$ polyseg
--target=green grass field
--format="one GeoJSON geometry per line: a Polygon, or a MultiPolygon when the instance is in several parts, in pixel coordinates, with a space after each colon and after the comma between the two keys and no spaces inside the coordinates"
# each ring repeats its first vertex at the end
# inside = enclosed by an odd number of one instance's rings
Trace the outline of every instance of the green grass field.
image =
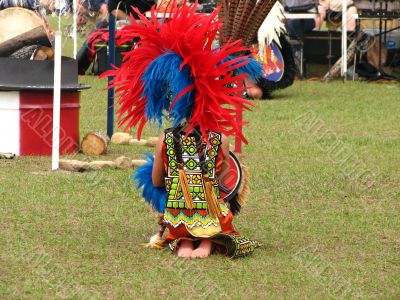
{"type": "MultiPolygon", "coordinates": [[[[13,160],[0,160],[0,298],[11,299],[95,298],[102,299],[136,298],[141,299],[164,297],[170,299],[187,297],[212,299],[303,298],[319,299],[354,298],[395,299],[400,297],[399,220],[400,176],[399,87],[395,85],[381,85],[356,82],[324,84],[316,82],[296,82],[291,88],[275,93],[273,101],[255,101],[256,108],[245,116],[250,122],[245,132],[250,144],[244,147],[244,161],[251,171],[251,195],[241,214],[235,220],[236,227],[243,234],[263,242],[265,246],[250,257],[234,261],[220,256],[192,261],[178,259],[167,251],[147,249],[140,246],[157,230],[156,215],[143,202],[130,180],[131,170],[109,170],[84,173],[50,172],[51,162],[49,157],[20,157],[13,160]]],[[[80,137],[91,130],[106,131],[106,94],[102,89],[106,82],[89,76],[80,78],[81,82],[91,84],[92,88],[81,93],[80,137]]],[[[109,152],[103,159],[114,158],[122,154],[137,159],[152,148],[111,145],[109,152]]],[[[143,137],[155,135],[158,131],[148,126],[143,137]]],[[[77,158],[85,160],[97,159],[78,154],[77,158]]]]}
{"type": "MultiPolygon", "coordinates": [[[[148,249],[141,246],[157,230],[156,215],[144,202],[130,180],[132,170],[113,169],[83,173],[51,172],[50,157],[21,157],[11,160],[0,159],[0,299],[149,299],[162,297],[168,299],[352,299],[400,299],[400,128],[399,123],[400,107],[399,86],[395,84],[367,84],[362,82],[330,83],[296,81],[292,87],[275,93],[272,101],[255,101],[254,111],[244,114],[250,125],[244,130],[250,144],[244,147],[243,161],[250,169],[252,191],[247,204],[235,221],[236,228],[244,235],[262,241],[265,245],[250,257],[234,260],[217,255],[203,260],[180,260],[168,251],[148,249]]],[[[81,138],[91,130],[106,132],[106,82],[90,76],[80,77],[80,82],[90,84],[92,88],[81,93],[80,128],[81,138]]],[[[100,159],[113,159],[121,155],[139,159],[152,148],[110,145],[108,154],[100,159]]],[[[158,135],[160,131],[148,125],[142,137],[158,135]]],[[[76,154],[74,158],[89,161],[99,158],[76,154]]]]}

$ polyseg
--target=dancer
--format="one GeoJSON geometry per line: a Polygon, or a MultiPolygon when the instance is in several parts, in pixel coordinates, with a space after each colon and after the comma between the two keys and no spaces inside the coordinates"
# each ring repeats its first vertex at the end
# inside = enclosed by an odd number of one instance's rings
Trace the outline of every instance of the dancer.
{"type": "Polygon", "coordinates": [[[240,236],[232,224],[233,212],[237,212],[242,201],[237,198],[226,204],[221,196],[220,184],[224,171],[229,167],[229,148],[228,135],[236,136],[246,142],[241,130],[242,122],[237,122],[235,117],[238,111],[249,108],[252,103],[242,98],[243,87],[242,82],[248,75],[255,76],[262,73],[261,65],[246,56],[233,56],[249,49],[240,45],[240,41],[227,42],[224,46],[216,48],[211,47],[221,27],[222,20],[218,18],[218,9],[209,15],[196,14],[196,4],[174,7],[168,20],[158,21],[156,9],[152,8],[152,18],[148,20],[136,10],[143,24],[133,23],[125,28],[126,39],[140,38],[139,46],[126,54],[122,68],[106,73],[115,77],[113,84],[117,89],[120,124],[129,128],[138,126],[138,139],[146,122],[151,120],[161,126],[163,118],[172,120],[173,127],[166,130],[160,137],[156,149],[155,157],[149,156],[149,162],[137,170],[134,177],[143,189],[143,196],[161,214],[161,224],[169,230],[167,237],[151,244],[169,248],[181,257],[203,258],[209,256],[213,250],[221,252],[232,257],[237,257],[252,253],[259,244],[240,236]]]}
{"type": "Polygon", "coordinates": [[[245,84],[247,88],[247,96],[251,99],[263,99],[270,98],[270,94],[273,90],[285,88],[289,86],[293,83],[295,75],[295,65],[293,55],[289,44],[284,35],[285,30],[283,21],[284,17],[283,12],[283,7],[278,0],[265,0],[261,1],[245,0],[234,0],[226,1],[218,0],[222,8],[219,12],[221,17],[225,19],[221,31],[224,38],[220,40],[222,44],[226,41],[241,39],[244,46],[251,48],[253,45],[257,45],[256,57],[265,64],[265,74],[254,79],[250,77],[245,79],[245,84]],[[268,80],[268,76],[275,71],[269,66],[273,65],[277,66],[270,58],[266,56],[266,47],[274,42],[276,46],[276,51],[280,52],[277,56],[282,56],[283,70],[281,77],[277,80],[272,81],[268,80]]]}

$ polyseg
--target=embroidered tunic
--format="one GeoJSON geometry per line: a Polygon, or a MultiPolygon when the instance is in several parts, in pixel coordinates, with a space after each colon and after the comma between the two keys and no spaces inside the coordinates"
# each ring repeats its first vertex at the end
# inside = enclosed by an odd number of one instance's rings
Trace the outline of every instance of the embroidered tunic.
{"type": "Polygon", "coordinates": [[[204,174],[201,167],[201,153],[199,153],[198,146],[195,136],[191,135],[185,137],[183,133],[179,135],[181,156],[185,173],[188,181],[189,191],[193,201],[193,209],[187,208],[179,180],[178,161],[174,144],[174,136],[172,130],[167,130],[164,142],[164,164],[166,172],[165,182],[167,193],[167,199],[166,208],[164,214],[164,221],[170,231],[166,240],[173,240],[184,237],[188,238],[211,237],[216,234],[221,232],[230,233],[235,233],[232,223],[233,216],[228,207],[221,198],[218,186],[217,174],[221,167],[224,157],[221,146],[221,134],[216,132],[210,132],[208,135],[208,144],[205,140],[201,142],[201,148],[206,150],[204,152],[204,164],[210,180],[214,188],[215,195],[217,196],[221,210],[221,217],[214,217],[209,214],[205,197],[204,174]]]}

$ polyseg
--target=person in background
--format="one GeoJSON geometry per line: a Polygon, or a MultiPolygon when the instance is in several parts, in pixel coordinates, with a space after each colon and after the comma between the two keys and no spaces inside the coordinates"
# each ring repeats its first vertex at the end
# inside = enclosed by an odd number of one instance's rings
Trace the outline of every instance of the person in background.
{"type": "MultiPolygon", "coordinates": [[[[342,20],[342,0],[319,0],[319,12],[320,16],[316,20],[316,29],[320,29],[322,24],[323,20],[327,21],[329,29],[335,29],[341,24],[342,20]]],[[[347,30],[351,31],[355,30],[356,26],[356,21],[353,14],[357,14],[357,9],[354,4],[352,0],[347,0],[347,30]]]]}
{"type": "MultiPolygon", "coordinates": [[[[78,0],[77,6],[78,16],[77,22],[79,26],[90,24],[95,24],[95,27],[98,27],[98,23],[101,23],[108,20],[108,6],[107,4],[108,0],[78,0]]],[[[71,3],[71,11],[73,11],[73,1],[69,0],[71,3]]]]}
{"type": "Polygon", "coordinates": [[[39,5],[38,1],[34,0],[19,0],[21,1],[13,0],[0,0],[0,10],[5,9],[11,7],[20,7],[32,10],[35,10],[39,5]]]}
{"type": "MultiPolygon", "coordinates": [[[[304,19],[288,19],[285,26],[287,30],[288,34],[291,39],[300,41],[300,44],[291,45],[296,61],[301,60],[302,58],[300,53],[303,46],[305,35],[314,30],[320,30],[323,22],[326,19],[329,30],[334,30],[338,28],[342,21],[342,0],[320,0],[318,7],[318,15],[316,18],[304,19]]],[[[347,30],[351,31],[356,29],[356,23],[353,15],[357,13],[357,9],[354,5],[352,0],[347,0],[347,30]]],[[[302,62],[298,62],[299,65],[302,62]]]]}
{"type": "Polygon", "coordinates": [[[289,37],[294,38],[298,40],[304,40],[304,36],[308,33],[315,29],[320,29],[316,26],[318,17],[314,19],[288,19],[285,25],[287,32],[288,30],[289,37]]]}
{"type": "Polygon", "coordinates": [[[145,13],[145,12],[150,10],[152,6],[156,4],[156,1],[152,0],[109,0],[108,7],[109,5],[109,12],[118,20],[130,20],[130,14],[132,14],[135,19],[138,20],[138,15],[133,11],[132,6],[137,8],[141,13],[145,13]]]}
{"type": "MultiPolygon", "coordinates": [[[[320,30],[322,26],[323,21],[326,20],[328,24],[329,29],[335,29],[341,24],[342,18],[342,0],[319,0],[318,11],[319,16],[313,19],[289,19],[286,24],[286,28],[290,36],[300,40],[304,40],[304,35],[314,30],[320,30]]],[[[347,0],[347,29],[350,31],[355,30],[356,24],[354,17],[354,14],[357,14],[357,9],[354,5],[353,0],[347,0]]]]}
{"type": "MultiPolygon", "coordinates": [[[[100,21],[107,20],[108,16],[108,0],[82,0],[78,5],[78,11],[81,16],[87,14],[89,14],[93,12],[99,14],[100,21]]],[[[78,20],[78,22],[82,22],[82,20],[78,20]]]]}
{"type": "MultiPolygon", "coordinates": [[[[130,14],[132,14],[135,19],[139,19],[138,18],[137,14],[132,10],[132,6],[138,8],[141,13],[143,13],[151,9],[151,7],[156,3],[152,0],[108,0],[108,12],[119,20],[123,20],[130,21],[130,14]]],[[[96,30],[92,32],[89,36],[85,41],[80,49],[77,54],[78,68],[78,72],[80,75],[84,75],[91,64],[92,60],[90,53],[91,46],[89,46],[89,39],[92,34],[95,34],[97,29],[108,27],[108,19],[96,25],[96,30]]]]}
{"type": "Polygon", "coordinates": [[[54,14],[57,16],[64,15],[68,13],[69,9],[69,5],[68,1],[64,0],[54,1],[54,14]]]}

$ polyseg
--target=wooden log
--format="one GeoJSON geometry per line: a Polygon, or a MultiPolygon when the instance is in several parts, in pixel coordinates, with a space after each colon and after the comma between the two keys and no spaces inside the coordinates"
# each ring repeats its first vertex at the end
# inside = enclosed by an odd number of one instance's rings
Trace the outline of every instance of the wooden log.
{"type": "Polygon", "coordinates": [[[91,170],[97,170],[107,168],[114,168],[116,167],[116,163],[112,161],[97,161],[87,162],[76,160],[66,160],[62,159],[61,161],[60,159],[60,169],[71,171],[75,171],[80,172],[91,170]]]}
{"type": "Polygon", "coordinates": [[[112,161],[97,161],[87,162],[76,160],[72,160],[60,159],[60,169],[70,171],[81,172],[93,170],[97,170],[110,168],[114,168],[129,169],[134,167],[138,167],[146,163],[146,160],[132,160],[124,156],[119,156],[116,160],[112,161]]]}
{"type": "Polygon", "coordinates": [[[151,137],[147,139],[146,142],[146,146],[153,147],[155,147],[158,141],[158,137],[151,137]]]}
{"type": "Polygon", "coordinates": [[[0,152],[0,159],[11,159],[15,158],[16,155],[12,153],[4,153],[0,152]]]}
{"type": "Polygon", "coordinates": [[[92,170],[96,170],[108,168],[114,168],[116,167],[116,163],[112,161],[93,161],[89,163],[89,169],[92,170]]]}
{"type": "Polygon", "coordinates": [[[89,155],[94,155],[96,156],[101,155],[106,153],[109,142],[109,138],[97,132],[89,132],[83,139],[81,145],[81,149],[84,154],[89,155]]]}
{"type": "Polygon", "coordinates": [[[140,140],[132,138],[130,134],[122,132],[116,132],[118,133],[114,133],[111,139],[111,143],[116,144],[128,144],[133,145],[144,146],[155,147],[158,141],[158,137],[150,137],[147,139],[142,139],[140,140]]]}
{"type": "Polygon", "coordinates": [[[130,134],[123,132],[117,132],[113,134],[111,138],[111,143],[116,144],[129,144],[129,140],[133,138],[132,137],[130,134]]]}
{"type": "Polygon", "coordinates": [[[132,166],[135,167],[139,167],[143,165],[148,161],[145,160],[132,160],[132,166]]]}
{"type": "Polygon", "coordinates": [[[138,139],[130,139],[129,142],[130,145],[135,145],[144,146],[155,147],[158,141],[158,137],[151,137],[146,140],[147,139],[136,140],[138,139]]]}
{"type": "Polygon", "coordinates": [[[127,169],[132,168],[132,160],[124,156],[120,156],[114,161],[116,165],[116,167],[124,169],[127,169]]]}
{"type": "Polygon", "coordinates": [[[137,145],[142,146],[146,145],[147,141],[147,140],[142,139],[140,140],[134,139],[130,139],[129,142],[130,145],[137,145]]]}
{"type": "Polygon", "coordinates": [[[59,164],[60,169],[70,171],[76,171],[81,172],[85,171],[89,169],[89,164],[90,163],[77,160],[68,160],[60,159],[59,164]]]}

